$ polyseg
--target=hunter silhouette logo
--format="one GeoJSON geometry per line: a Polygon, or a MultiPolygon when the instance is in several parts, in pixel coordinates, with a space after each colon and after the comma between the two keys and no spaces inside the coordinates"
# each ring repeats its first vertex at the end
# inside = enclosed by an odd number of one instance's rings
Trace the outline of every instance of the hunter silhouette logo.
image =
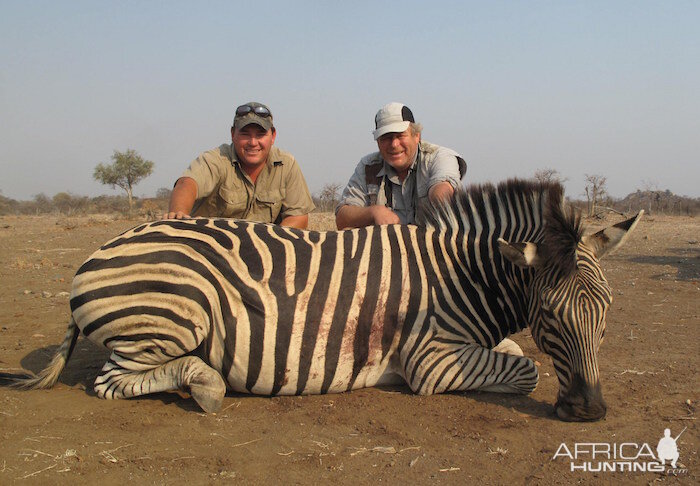
{"type": "Polygon", "coordinates": [[[666,460],[671,460],[671,468],[675,469],[679,454],[677,446],[677,440],[687,428],[686,426],[675,438],[671,438],[671,432],[669,428],[664,429],[664,437],[660,439],[657,448],[657,453],[658,459],[663,466],[666,460]]]}

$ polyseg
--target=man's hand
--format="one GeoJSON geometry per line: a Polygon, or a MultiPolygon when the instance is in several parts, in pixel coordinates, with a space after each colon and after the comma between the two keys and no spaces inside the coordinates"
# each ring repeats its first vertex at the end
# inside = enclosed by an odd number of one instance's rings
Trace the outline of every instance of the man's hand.
{"type": "Polygon", "coordinates": [[[299,215],[297,216],[288,216],[282,219],[280,223],[281,226],[285,226],[292,227],[300,229],[307,229],[308,225],[308,215],[299,215]]]}
{"type": "Polygon", "coordinates": [[[390,209],[384,206],[376,205],[365,207],[347,205],[343,205],[338,211],[336,215],[336,224],[339,230],[350,228],[356,228],[374,225],[393,224],[400,224],[400,220],[397,214],[390,209]]]}
{"type": "Polygon", "coordinates": [[[197,185],[193,178],[185,177],[181,177],[176,183],[171,194],[168,211],[163,214],[163,219],[181,219],[190,217],[190,212],[194,204],[197,194],[197,185]]]}
{"type": "Polygon", "coordinates": [[[192,217],[188,214],[182,211],[169,211],[171,212],[167,212],[163,213],[162,219],[184,219],[192,217]]]}
{"type": "Polygon", "coordinates": [[[369,207],[373,220],[375,225],[400,224],[400,220],[397,214],[391,209],[385,206],[375,205],[369,207]]]}

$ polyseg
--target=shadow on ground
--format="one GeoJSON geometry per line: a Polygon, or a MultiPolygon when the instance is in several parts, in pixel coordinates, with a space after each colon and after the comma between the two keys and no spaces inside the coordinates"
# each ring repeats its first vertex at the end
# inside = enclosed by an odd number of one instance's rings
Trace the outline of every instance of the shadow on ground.
{"type": "Polygon", "coordinates": [[[501,406],[507,409],[511,409],[519,413],[534,417],[549,419],[560,423],[559,419],[555,414],[553,404],[546,402],[537,400],[528,395],[512,395],[499,393],[483,392],[466,392],[464,395],[478,402],[487,403],[501,406]]]}
{"type": "Polygon", "coordinates": [[[628,262],[651,265],[676,267],[676,276],[671,272],[666,272],[659,274],[652,275],[648,278],[659,280],[667,279],[670,277],[679,281],[691,281],[700,280],[700,249],[696,248],[670,248],[671,255],[660,255],[640,256],[624,259],[628,262]]]}

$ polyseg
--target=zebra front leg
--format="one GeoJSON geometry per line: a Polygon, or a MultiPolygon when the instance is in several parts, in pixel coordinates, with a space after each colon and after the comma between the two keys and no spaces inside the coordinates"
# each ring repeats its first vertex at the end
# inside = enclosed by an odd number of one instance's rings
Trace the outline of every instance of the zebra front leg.
{"type": "Polygon", "coordinates": [[[96,379],[94,389],[98,396],[107,399],[128,398],[152,393],[179,390],[188,391],[204,411],[209,413],[218,411],[221,407],[226,390],[226,385],[220,374],[198,357],[188,356],[177,358],[163,364],[157,365],[140,363],[132,359],[113,352],[96,379]]]}
{"type": "Polygon", "coordinates": [[[465,344],[443,343],[431,341],[407,363],[407,381],[414,392],[425,395],[453,391],[479,390],[496,392],[528,394],[535,389],[538,381],[537,367],[531,359],[495,351],[476,344],[465,344]]]}

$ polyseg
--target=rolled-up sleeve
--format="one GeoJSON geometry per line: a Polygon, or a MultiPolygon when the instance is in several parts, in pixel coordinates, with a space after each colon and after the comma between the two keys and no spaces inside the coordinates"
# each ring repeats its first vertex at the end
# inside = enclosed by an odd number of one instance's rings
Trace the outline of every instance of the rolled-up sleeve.
{"type": "Polygon", "coordinates": [[[438,183],[446,181],[450,183],[452,187],[456,189],[460,183],[460,173],[458,159],[457,161],[458,154],[451,150],[440,147],[437,152],[428,172],[428,189],[438,183]]]}
{"type": "Polygon", "coordinates": [[[204,153],[197,157],[184,172],[181,177],[187,177],[191,178],[196,182],[198,191],[197,199],[209,196],[215,189],[221,180],[222,176],[220,149],[216,149],[204,153]]]}
{"type": "Polygon", "coordinates": [[[306,215],[315,209],[307,184],[300,168],[294,160],[290,165],[290,169],[287,175],[285,183],[285,196],[283,200],[280,215],[281,217],[306,215]]]}
{"type": "Polygon", "coordinates": [[[365,176],[365,169],[366,165],[362,162],[360,162],[343,191],[339,202],[335,209],[336,215],[341,206],[347,205],[363,207],[369,206],[370,202],[365,176]]]}

